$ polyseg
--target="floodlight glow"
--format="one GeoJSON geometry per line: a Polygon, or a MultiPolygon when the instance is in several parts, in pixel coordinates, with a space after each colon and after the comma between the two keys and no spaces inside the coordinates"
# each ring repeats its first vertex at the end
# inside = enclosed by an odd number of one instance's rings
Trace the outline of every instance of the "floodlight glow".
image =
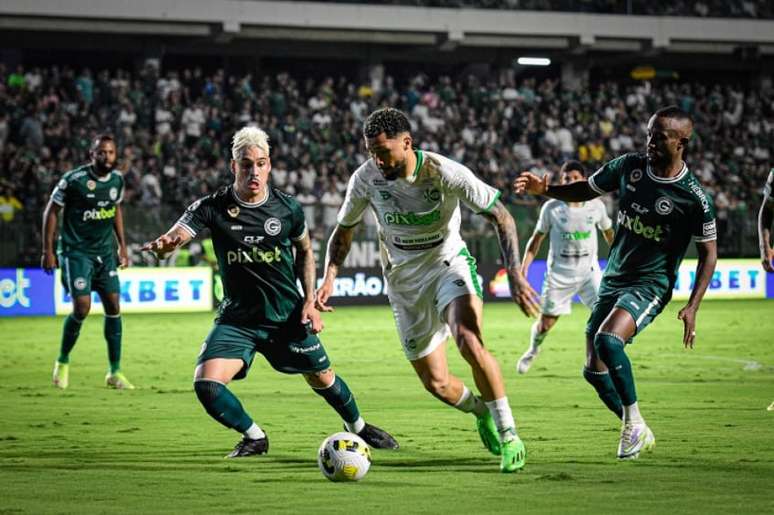
{"type": "Polygon", "coordinates": [[[518,65],[529,66],[548,66],[551,64],[551,60],[549,58],[535,57],[520,57],[517,61],[518,65]]]}

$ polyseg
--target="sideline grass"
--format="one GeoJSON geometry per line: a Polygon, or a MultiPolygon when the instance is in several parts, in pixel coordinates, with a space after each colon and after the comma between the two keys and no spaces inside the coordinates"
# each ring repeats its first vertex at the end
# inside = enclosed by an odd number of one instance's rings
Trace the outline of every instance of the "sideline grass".
{"type": "MultiPolygon", "coordinates": [[[[403,445],[399,452],[375,451],[371,473],[359,484],[331,484],[316,470],[316,449],[323,438],[341,427],[336,414],[297,377],[277,374],[258,356],[248,379],[233,385],[249,412],[270,435],[270,455],[238,461],[222,459],[239,437],[210,420],[197,403],[191,387],[191,374],[198,349],[211,324],[211,314],[124,316],[124,372],[140,389],[130,392],[107,391],[102,385],[107,361],[100,316],[89,317],[71,359],[71,387],[63,392],[50,386],[50,372],[57,353],[62,318],[0,319],[2,362],[0,376],[0,513],[243,513],[508,513],[625,512],[632,513],[761,513],[774,511],[774,412],[765,411],[774,398],[774,303],[767,301],[706,301],[699,315],[697,350],[682,350],[676,301],[630,346],[643,413],[658,438],[656,452],[624,464],[614,461],[619,426],[582,378],[584,308],[560,320],[528,376],[516,376],[514,364],[526,346],[529,324],[511,305],[489,304],[485,311],[485,339],[504,369],[510,398],[528,453],[527,469],[515,475],[500,475],[497,461],[480,446],[472,418],[442,405],[425,392],[401,354],[388,308],[341,308],[327,317],[323,340],[338,372],[347,380],[368,420],[391,431],[403,445]]],[[[471,386],[470,373],[451,345],[450,366],[471,386]]]]}

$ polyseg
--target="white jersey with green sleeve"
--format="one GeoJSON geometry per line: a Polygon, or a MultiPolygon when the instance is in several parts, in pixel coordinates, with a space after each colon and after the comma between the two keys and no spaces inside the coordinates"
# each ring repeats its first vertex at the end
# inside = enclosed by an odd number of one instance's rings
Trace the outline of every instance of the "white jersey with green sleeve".
{"type": "Polygon", "coordinates": [[[449,261],[466,249],[460,234],[460,201],[477,213],[489,211],[500,196],[500,192],[482,181],[467,167],[439,154],[416,150],[417,164],[411,177],[387,181],[371,158],[355,171],[349,181],[344,202],[338,214],[338,223],[345,227],[352,227],[360,222],[366,209],[371,207],[378,222],[382,267],[390,288],[413,287],[434,267],[449,261]]]}
{"type": "Polygon", "coordinates": [[[567,277],[584,276],[590,274],[597,264],[597,227],[603,231],[612,228],[612,222],[607,214],[605,206],[599,198],[572,206],[560,200],[550,200],[542,206],[535,231],[549,235],[550,245],[547,266],[549,272],[567,277]]]}

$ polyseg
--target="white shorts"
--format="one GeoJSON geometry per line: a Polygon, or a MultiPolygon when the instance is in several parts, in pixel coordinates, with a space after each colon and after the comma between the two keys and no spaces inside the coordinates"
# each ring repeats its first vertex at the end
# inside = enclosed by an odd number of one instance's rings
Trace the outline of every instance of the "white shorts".
{"type": "Polygon", "coordinates": [[[396,284],[388,286],[388,294],[402,347],[408,360],[413,361],[428,355],[451,336],[451,332],[445,320],[445,309],[454,298],[467,295],[482,295],[474,257],[459,255],[448,262],[442,262],[428,270],[421,284],[396,284]]]}
{"type": "Polygon", "coordinates": [[[575,294],[579,295],[584,305],[591,308],[596,300],[602,273],[596,265],[588,275],[570,277],[549,271],[544,281],[541,297],[541,309],[543,315],[558,316],[571,313],[571,307],[572,299],[575,294]]]}

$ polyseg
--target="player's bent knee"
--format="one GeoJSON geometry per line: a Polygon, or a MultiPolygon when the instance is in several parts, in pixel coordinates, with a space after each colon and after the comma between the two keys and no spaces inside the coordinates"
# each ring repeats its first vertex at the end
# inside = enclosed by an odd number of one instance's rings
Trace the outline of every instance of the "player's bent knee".
{"type": "Polygon", "coordinates": [[[225,386],[220,382],[207,379],[198,379],[194,381],[194,390],[201,404],[207,407],[211,406],[214,401],[220,396],[225,386]]]}
{"type": "Polygon", "coordinates": [[[330,387],[335,381],[336,377],[334,372],[331,368],[311,373],[302,374],[305,380],[312,388],[319,389],[330,387]]]}
{"type": "Polygon", "coordinates": [[[613,333],[599,331],[594,338],[594,349],[597,355],[605,364],[610,365],[611,360],[615,360],[616,357],[623,349],[625,341],[618,335],[613,333]]]}

